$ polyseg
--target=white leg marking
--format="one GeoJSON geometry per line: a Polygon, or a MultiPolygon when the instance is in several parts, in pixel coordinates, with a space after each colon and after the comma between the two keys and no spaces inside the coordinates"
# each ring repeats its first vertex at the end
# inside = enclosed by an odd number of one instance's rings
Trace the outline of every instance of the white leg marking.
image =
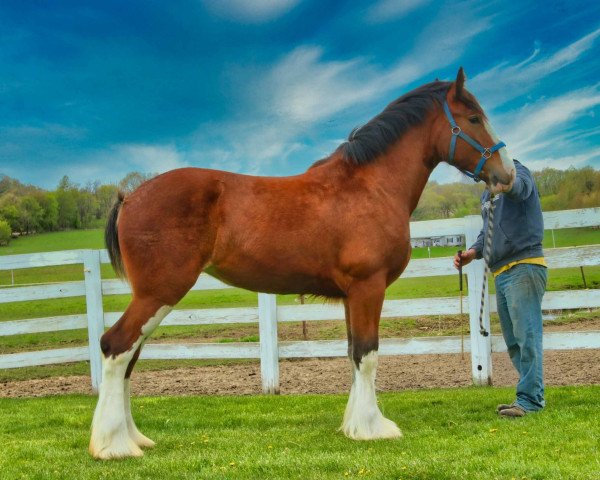
{"type": "Polygon", "coordinates": [[[103,372],[98,401],[92,424],[92,431],[89,449],[92,456],[99,459],[121,458],[131,456],[139,457],[143,455],[142,451],[129,436],[125,414],[124,376],[129,362],[133,356],[134,350],[130,350],[115,357],[103,358],[103,372]]]}
{"type": "Polygon", "coordinates": [[[163,306],[148,321],[142,329],[142,333],[129,350],[113,357],[103,358],[102,382],[100,386],[98,402],[92,422],[92,430],[89,449],[92,456],[99,459],[121,458],[132,456],[137,457],[144,456],[140,446],[153,446],[154,442],[141,434],[136,428],[131,415],[129,399],[129,380],[125,382],[125,375],[128,365],[137,349],[173,307],[163,306]]]}
{"type": "Polygon", "coordinates": [[[141,433],[137,428],[135,424],[131,413],[130,396],[130,379],[125,379],[124,386],[124,399],[125,415],[127,426],[128,432],[131,439],[140,447],[151,447],[155,446],[155,442],[150,439],[141,433]]]}
{"type": "Polygon", "coordinates": [[[168,313],[170,313],[173,308],[172,306],[164,305],[158,309],[154,316],[149,319],[142,327],[141,329],[143,340],[139,343],[142,343],[153,332],[168,313]]]}
{"type": "Polygon", "coordinates": [[[401,431],[394,422],[384,417],[378,407],[375,390],[375,379],[378,360],[378,355],[376,351],[372,351],[363,357],[358,368],[353,364],[353,382],[341,429],[345,435],[352,439],[361,440],[388,438],[397,438],[402,436],[401,431]]]}

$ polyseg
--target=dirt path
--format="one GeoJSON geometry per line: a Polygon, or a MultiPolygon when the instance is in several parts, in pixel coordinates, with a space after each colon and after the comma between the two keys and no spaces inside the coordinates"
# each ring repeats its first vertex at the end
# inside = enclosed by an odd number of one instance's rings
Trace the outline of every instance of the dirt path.
{"type": "MultiPolygon", "coordinates": [[[[132,394],[137,395],[240,395],[261,393],[260,366],[258,362],[252,363],[231,364],[220,366],[203,366],[154,371],[134,372],[132,376],[132,394]]],[[[377,380],[377,388],[382,391],[397,391],[413,388],[457,387],[471,385],[471,361],[468,352],[463,360],[459,354],[429,355],[408,355],[380,358],[377,380]]],[[[280,364],[280,388],[282,394],[325,393],[347,393],[350,387],[351,377],[349,361],[345,358],[282,360],[280,364]]],[[[571,385],[600,384],[600,349],[566,351],[545,351],[545,379],[547,385],[571,385]]],[[[92,394],[90,376],[68,376],[0,383],[0,397],[27,397],[75,393],[92,394]]],[[[517,376],[506,353],[492,354],[494,386],[512,386],[516,384],[517,376]]],[[[585,321],[559,325],[548,324],[544,326],[544,332],[600,330],[600,319],[589,319],[585,321]]]]}
{"type": "MultiPolygon", "coordinates": [[[[258,363],[232,365],[184,368],[151,372],[134,373],[132,377],[133,395],[210,395],[257,394],[261,392],[260,368],[258,363]]],[[[471,385],[471,368],[469,354],[463,360],[459,354],[446,355],[412,355],[380,358],[377,384],[380,391],[398,391],[411,388],[456,387],[471,385]]],[[[280,385],[282,394],[322,393],[345,393],[349,391],[351,379],[349,361],[345,358],[329,359],[309,359],[281,361],[280,366],[280,385]]],[[[547,385],[600,384],[600,350],[581,350],[577,351],[546,351],[545,372],[547,385]]],[[[0,384],[0,397],[27,397],[74,393],[91,394],[89,376],[74,376],[30,380],[0,384]]],[[[514,386],[517,378],[506,353],[493,354],[494,385],[514,386]]]]}

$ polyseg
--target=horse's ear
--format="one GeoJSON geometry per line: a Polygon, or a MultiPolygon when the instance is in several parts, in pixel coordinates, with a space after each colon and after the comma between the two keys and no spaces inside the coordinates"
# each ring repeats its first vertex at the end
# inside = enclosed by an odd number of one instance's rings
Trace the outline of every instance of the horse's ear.
{"type": "Polygon", "coordinates": [[[466,78],[463,67],[461,66],[458,71],[457,76],[455,82],[455,98],[460,100],[463,96],[463,91],[466,78]]]}

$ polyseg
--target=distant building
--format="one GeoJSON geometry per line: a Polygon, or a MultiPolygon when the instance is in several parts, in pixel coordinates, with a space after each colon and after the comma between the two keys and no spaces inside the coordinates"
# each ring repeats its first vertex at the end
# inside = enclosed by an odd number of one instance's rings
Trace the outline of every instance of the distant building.
{"type": "Polygon", "coordinates": [[[441,236],[422,238],[411,238],[411,246],[415,248],[437,246],[461,246],[465,244],[464,235],[448,235],[446,236],[441,236]]]}

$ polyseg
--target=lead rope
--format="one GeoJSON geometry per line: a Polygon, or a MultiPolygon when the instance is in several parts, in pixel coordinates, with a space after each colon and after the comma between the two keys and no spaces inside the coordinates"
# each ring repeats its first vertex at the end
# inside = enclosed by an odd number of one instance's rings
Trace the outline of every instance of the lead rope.
{"type": "Polygon", "coordinates": [[[484,271],[481,302],[479,318],[480,334],[485,337],[489,336],[489,332],[485,328],[483,324],[483,314],[484,310],[489,266],[489,262],[492,246],[494,210],[495,206],[494,201],[494,196],[493,193],[490,197],[490,205],[488,217],[488,226],[483,256],[485,265],[484,271]]]}

